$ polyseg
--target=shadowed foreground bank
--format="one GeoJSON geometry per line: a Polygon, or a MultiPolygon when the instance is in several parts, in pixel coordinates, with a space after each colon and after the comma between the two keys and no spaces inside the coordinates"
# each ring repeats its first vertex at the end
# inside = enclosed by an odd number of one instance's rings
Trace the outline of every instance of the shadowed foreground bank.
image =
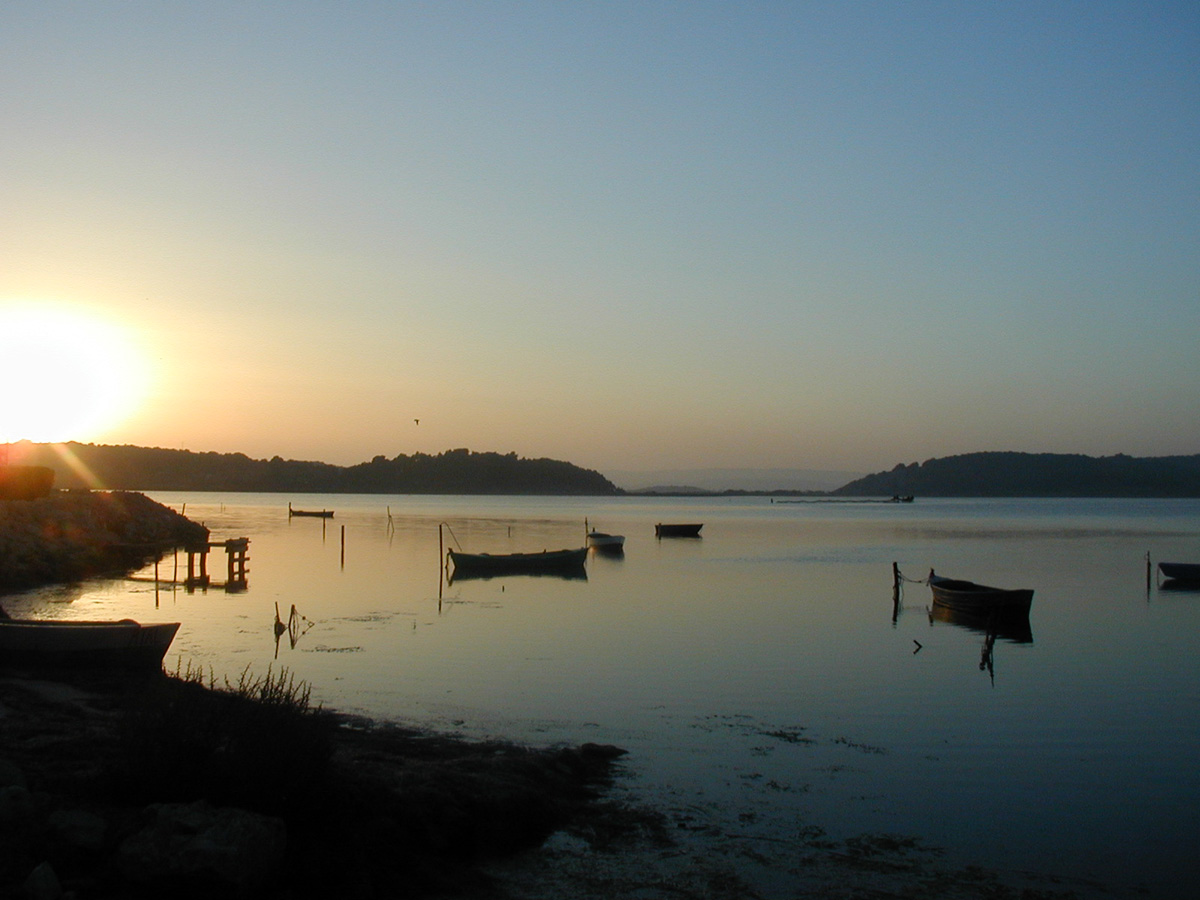
{"type": "Polygon", "coordinates": [[[247,897],[262,898],[470,898],[476,900],[643,897],[649,900],[765,900],[769,898],[941,898],[945,900],[1122,897],[1102,886],[1027,875],[1004,878],[978,867],[946,865],[939,851],[912,837],[878,834],[833,841],[814,824],[788,838],[725,830],[697,809],[655,810],[639,801],[620,802],[611,796],[621,750],[606,746],[533,749],[503,742],[477,742],[391,725],[377,725],[307,708],[307,696],[284,675],[217,686],[187,677],[156,676],[134,684],[82,684],[0,675],[0,896],[32,900],[247,897]]]}
{"type": "Polygon", "coordinates": [[[518,853],[578,819],[596,803],[621,750],[593,745],[537,750],[499,742],[469,742],[393,726],[375,726],[307,708],[307,698],[297,686],[269,678],[216,687],[190,678],[159,676],[131,684],[96,685],[7,676],[0,678],[0,897],[55,898],[68,891],[81,898],[254,896],[268,898],[494,895],[493,885],[476,864],[518,853]]]}

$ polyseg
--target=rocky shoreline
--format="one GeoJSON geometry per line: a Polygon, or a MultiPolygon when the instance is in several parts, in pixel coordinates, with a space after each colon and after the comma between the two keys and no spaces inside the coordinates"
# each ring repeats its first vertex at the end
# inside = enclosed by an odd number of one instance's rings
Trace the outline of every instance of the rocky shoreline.
{"type": "MultiPolygon", "coordinates": [[[[0,896],[42,900],[221,896],[265,898],[439,896],[497,896],[493,885],[476,864],[527,850],[595,807],[623,751],[595,745],[537,749],[501,742],[472,742],[402,727],[354,720],[308,706],[307,688],[280,675],[234,684],[205,683],[194,673],[124,675],[14,671],[0,664],[0,896]]],[[[138,493],[61,491],[33,501],[0,501],[0,593],[135,570],[169,549],[208,540],[207,529],[138,493]]]]}
{"type": "Polygon", "coordinates": [[[208,541],[208,529],[137,492],[58,491],[37,500],[0,500],[0,591],[11,591],[111,574],[118,575],[141,567],[168,549],[208,541]]]}
{"type": "Polygon", "coordinates": [[[597,802],[622,751],[593,745],[536,750],[498,742],[470,742],[404,728],[349,720],[321,711],[273,709],[260,701],[163,675],[134,682],[87,683],[14,676],[0,677],[0,896],[41,900],[224,896],[266,898],[440,896],[498,896],[477,865],[528,849],[585,814],[597,802]],[[275,723],[244,741],[247,716],[275,723]]]}

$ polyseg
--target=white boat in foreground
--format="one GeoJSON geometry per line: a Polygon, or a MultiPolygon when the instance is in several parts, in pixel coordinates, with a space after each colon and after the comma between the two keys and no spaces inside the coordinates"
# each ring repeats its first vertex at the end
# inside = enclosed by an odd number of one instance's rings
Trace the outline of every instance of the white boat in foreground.
{"type": "Polygon", "coordinates": [[[587,546],[601,550],[615,551],[623,548],[624,541],[625,539],[623,535],[615,535],[596,531],[592,531],[587,534],[587,546]]]}

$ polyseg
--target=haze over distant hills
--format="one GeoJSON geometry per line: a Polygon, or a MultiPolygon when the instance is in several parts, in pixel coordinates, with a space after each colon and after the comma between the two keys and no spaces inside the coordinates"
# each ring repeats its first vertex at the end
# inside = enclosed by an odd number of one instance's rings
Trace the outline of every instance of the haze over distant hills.
{"type": "Polygon", "coordinates": [[[760,491],[830,491],[843,486],[864,475],[860,472],[783,468],[703,468],[697,469],[627,470],[606,471],[605,475],[617,486],[628,491],[635,491],[689,488],[717,492],[729,490],[760,491]]]}

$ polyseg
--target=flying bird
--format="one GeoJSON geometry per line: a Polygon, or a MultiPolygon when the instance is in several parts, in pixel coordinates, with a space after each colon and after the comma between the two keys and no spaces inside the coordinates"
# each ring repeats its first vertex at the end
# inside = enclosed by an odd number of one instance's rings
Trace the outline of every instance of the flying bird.
{"type": "Polygon", "coordinates": [[[419,425],[419,418],[414,418],[414,423],[417,425],[419,425]]]}

